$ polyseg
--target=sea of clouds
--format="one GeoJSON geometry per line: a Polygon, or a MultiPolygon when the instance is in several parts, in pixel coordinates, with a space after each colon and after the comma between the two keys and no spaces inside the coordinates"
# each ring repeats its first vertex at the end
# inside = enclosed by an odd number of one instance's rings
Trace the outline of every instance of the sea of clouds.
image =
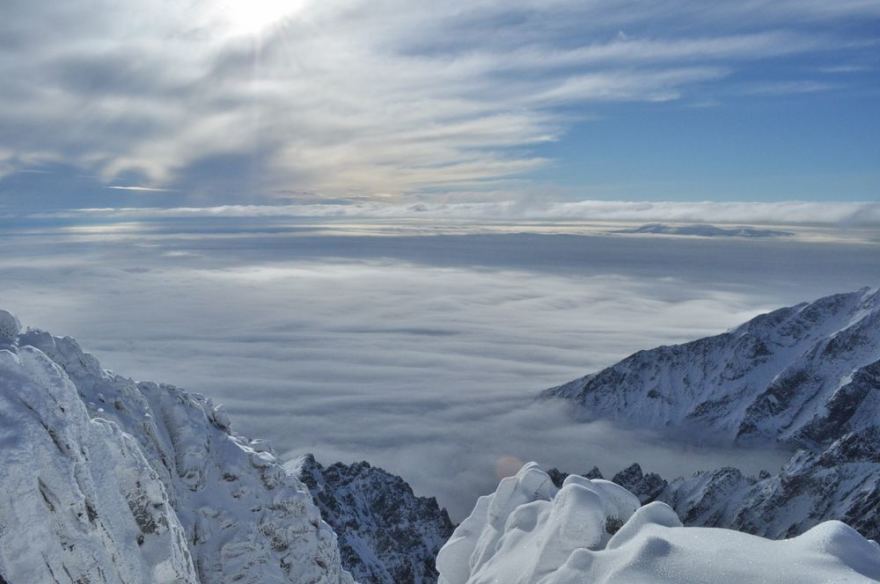
{"type": "Polygon", "coordinates": [[[0,242],[1,307],[16,312],[26,324],[75,337],[108,367],[139,379],[161,380],[204,393],[229,406],[237,431],[269,439],[285,458],[313,451],[323,462],[367,460],[404,476],[419,494],[436,495],[457,519],[470,510],[476,496],[494,489],[499,464],[531,459],[577,472],[597,465],[608,475],[635,461],[668,475],[733,463],[753,471],[778,466],[784,455],[687,447],[643,433],[573,420],[563,404],[534,402],[537,392],[613,363],[633,351],[719,333],[767,309],[880,282],[877,244],[801,237],[759,240],[620,235],[593,230],[559,232],[533,226],[510,225],[492,230],[465,225],[356,223],[319,219],[282,219],[201,218],[118,222],[19,222],[0,242]]]}

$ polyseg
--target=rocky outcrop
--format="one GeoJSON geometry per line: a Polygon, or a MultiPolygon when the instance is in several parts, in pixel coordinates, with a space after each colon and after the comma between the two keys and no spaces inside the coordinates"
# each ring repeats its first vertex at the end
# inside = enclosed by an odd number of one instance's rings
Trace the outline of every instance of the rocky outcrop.
{"type": "Polygon", "coordinates": [[[777,474],[763,473],[756,477],[745,475],[736,468],[727,467],[678,478],[668,482],[655,474],[643,474],[636,464],[614,476],[613,482],[625,487],[644,504],[655,501],[665,502],[674,509],[685,525],[729,528],[770,538],[794,537],[824,521],[833,519],[843,521],[870,539],[880,541],[880,432],[876,428],[846,435],[819,452],[799,451],[777,474]]]}
{"type": "Polygon", "coordinates": [[[410,486],[401,478],[364,462],[347,465],[338,463],[325,467],[308,455],[287,465],[308,487],[325,520],[332,526],[338,535],[343,564],[361,584],[428,584],[436,582],[437,574],[434,563],[436,554],[452,533],[454,527],[446,511],[440,508],[435,498],[416,497],[410,486]]]}
{"type": "Polygon", "coordinates": [[[664,491],[667,486],[667,482],[655,473],[644,474],[639,464],[635,463],[616,474],[611,481],[622,486],[636,495],[643,504],[656,500],[659,495],[664,491]]]}
{"type": "Polygon", "coordinates": [[[863,289],[857,292],[837,295],[762,315],[727,333],[687,343],[639,352],[606,369],[544,392],[544,397],[566,398],[579,405],[586,415],[674,433],[696,440],[754,445],[779,444],[810,448],[829,444],[844,435],[875,425],[880,409],[880,290],[863,289]]]}
{"type": "Polygon", "coordinates": [[[760,316],[728,333],[682,345],[639,352],[610,368],[546,392],[544,396],[568,398],[581,406],[588,414],[677,433],[678,437],[697,442],[721,442],[745,444],[755,447],[787,447],[797,450],[778,474],[749,477],[732,467],[712,470],[667,482],[655,475],[648,480],[636,464],[613,478],[637,495],[642,502],[663,501],[672,506],[687,525],[727,527],[774,538],[795,536],[826,520],[835,519],[849,523],[867,537],[880,540],[880,334],[880,291],[865,290],[837,295],[760,316]]]}
{"type": "Polygon", "coordinates": [[[295,583],[352,584],[351,576],[342,568],[334,532],[322,519],[306,487],[278,464],[268,445],[234,433],[224,410],[202,396],[167,385],[135,382],[102,369],[94,357],[82,351],[74,340],[38,331],[21,332],[11,315],[0,313],[0,458],[0,578],[5,582],[150,583],[295,583]]]}

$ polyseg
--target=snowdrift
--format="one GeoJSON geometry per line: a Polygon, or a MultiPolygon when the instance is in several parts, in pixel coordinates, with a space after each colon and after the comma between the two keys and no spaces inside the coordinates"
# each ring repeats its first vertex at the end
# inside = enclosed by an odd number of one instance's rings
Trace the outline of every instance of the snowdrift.
{"type": "Polygon", "coordinates": [[[828,521],[793,539],[775,541],[726,529],[683,527],[672,508],[659,502],[640,507],[638,499],[621,487],[603,480],[570,475],[559,490],[535,463],[526,464],[516,476],[503,479],[494,494],[481,498],[470,516],[458,528],[438,556],[439,584],[624,584],[741,584],[748,581],[766,584],[787,584],[868,583],[880,581],[880,547],[841,522],[828,521]]]}

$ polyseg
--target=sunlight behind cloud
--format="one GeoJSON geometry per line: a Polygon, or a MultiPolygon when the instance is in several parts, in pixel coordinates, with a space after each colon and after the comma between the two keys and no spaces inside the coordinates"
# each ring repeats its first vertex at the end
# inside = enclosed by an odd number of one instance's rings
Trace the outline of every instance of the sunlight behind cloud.
{"type": "MultiPolygon", "coordinates": [[[[817,16],[812,5],[709,6],[695,17],[690,3],[678,0],[658,11],[646,0],[629,3],[524,0],[438,3],[419,0],[316,2],[309,0],[205,0],[184,5],[137,0],[123,4],[97,0],[70,0],[62,8],[19,0],[13,2],[0,25],[0,38],[11,39],[11,49],[0,55],[0,76],[9,81],[0,88],[0,175],[14,178],[15,188],[5,189],[19,206],[33,205],[31,192],[57,193],[58,185],[27,173],[56,163],[79,192],[57,197],[57,207],[114,206],[138,193],[105,189],[109,185],[158,185],[170,191],[160,202],[163,206],[221,204],[311,197],[384,199],[420,192],[434,200],[491,198],[496,193],[546,193],[540,174],[561,165],[549,180],[552,193],[564,192],[565,154],[580,168],[597,158],[569,137],[578,125],[626,120],[619,108],[650,108],[673,115],[687,104],[775,97],[744,95],[743,83],[782,82],[777,72],[800,59],[820,60],[824,66],[844,66],[862,50],[851,39],[805,26],[817,16]]],[[[847,21],[873,16],[873,9],[853,2],[829,15],[847,21]]],[[[820,73],[797,81],[824,82],[820,73]]],[[[633,148],[647,129],[639,127],[633,148]]]]}
{"type": "Polygon", "coordinates": [[[233,34],[242,35],[258,35],[287,19],[296,17],[303,11],[309,0],[218,0],[217,9],[223,16],[225,22],[233,34]]]}

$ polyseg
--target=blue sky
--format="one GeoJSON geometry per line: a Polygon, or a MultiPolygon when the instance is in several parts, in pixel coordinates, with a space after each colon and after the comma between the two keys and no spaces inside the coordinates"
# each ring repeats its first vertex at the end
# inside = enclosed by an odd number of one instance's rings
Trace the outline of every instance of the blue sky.
{"type": "Polygon", "coordinates": [[[601,119],[573,126],[561,141],[545,146],[542,152],[555,162],[538,174],[542,179],[566,185],[571,193],[582,192],[585,196],[604,199],[627,198],[653,200],[801,200],[880,201],[880,109],[878,96],[857,92],[843,91],[804,95],[768,96],[746,96],[710,107],[673,106],[662,104],[611,106],[601,119]]]}
{"type": "Polygon", "coordinates": [[[71,0],[60,6],[9,0],[0,23],[0,74],[6,81],[0,89],[0,209],[15,213],[89,207],[163,207],[367,201],[372,204],[606,200],[637,201],[880,201],[880,57],[880,4],[872,1],[752,0],[737,3],[543,0],[430,2],[424,1],[201,0],[186,4],[156,0],[71,0]]]}

